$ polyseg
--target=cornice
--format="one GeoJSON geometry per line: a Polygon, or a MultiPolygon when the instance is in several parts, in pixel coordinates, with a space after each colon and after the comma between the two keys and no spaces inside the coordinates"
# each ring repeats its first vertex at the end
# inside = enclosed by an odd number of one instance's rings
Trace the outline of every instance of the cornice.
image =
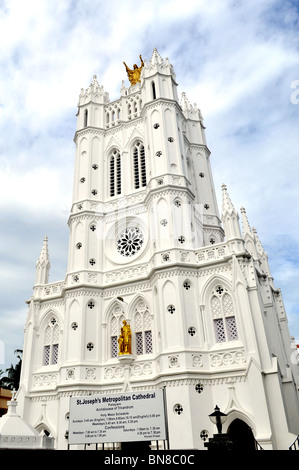
{"type": "Polygon", "coordinates": [[[77,143],[77,139],[88,134],[95,134],[103,136],[105,136],[105,129],[97,127],[89,126],[82,129],[76,131],[75,134],[74,139],[73,139],[75,143],[77,143]]]}

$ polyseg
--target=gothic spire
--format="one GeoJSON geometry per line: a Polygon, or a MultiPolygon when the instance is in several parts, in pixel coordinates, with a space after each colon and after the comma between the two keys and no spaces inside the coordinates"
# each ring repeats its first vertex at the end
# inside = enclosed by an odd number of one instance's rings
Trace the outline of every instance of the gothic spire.
{"type": "Polygon", "coordinates": [[[231,200],[227,191],[227,187],[224,183],[222,186],[222,221],[227,241],[228,240],[235,238],[241,239],[241,235],[239,221],[239,216],[231,200]]]}
{"type": "Polygon", "coordinates": [[[243,231],[243,236],[244,238],[246,234],[250,234],[250,236],[252,236],[252,232],[250,226],[246,213],[244,206],[243,208],[242,206],[240,210],[241,212],[242,223],[243,231]]]}
{"type": "Polygon", "coordinates": [[[50,266],[50,260],[48,250],[48,238],[49,237],[45,236],[39,258],[38,259],[36,265],[36,280],[35,285],[42,284],[47,284],[48,282],[50,266]]]}

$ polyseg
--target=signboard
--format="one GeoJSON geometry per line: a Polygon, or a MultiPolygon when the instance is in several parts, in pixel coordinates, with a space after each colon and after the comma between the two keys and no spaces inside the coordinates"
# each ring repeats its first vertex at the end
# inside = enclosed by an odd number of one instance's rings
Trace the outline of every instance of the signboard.
{"type": "Polygon", "coordinates": [[[81,397],[71,397],[70,402],[69,435],[69,444],[80,444],[114,442],[120,442],[152,440],[162,440],[166,439],[166,433],[163,390],[129,392],[118,394],[104,394],[81,397]]]}

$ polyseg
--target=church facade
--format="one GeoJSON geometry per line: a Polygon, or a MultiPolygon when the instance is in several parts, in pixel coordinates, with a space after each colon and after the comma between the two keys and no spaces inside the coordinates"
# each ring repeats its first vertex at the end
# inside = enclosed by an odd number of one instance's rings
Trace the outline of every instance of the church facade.
{"type": "MultiPolygon", "coordinates": [[[[241,222],[224,184],[221,213],[218,209],[202,117],[197,105],[191,105],[184,93],[178,98],[176,78],[173,66],[154,49],[151,59],[134,68],[141,78],[128,87],[122,82],[120,98],[112,103],[95,76],[87,90],[82,89],[79,97],[75,143],[76,148],[72,205],[69,218],[69,246],[66,277],[60,281],[48,283],[50,263],[46,236],[36,266],[36,278],[32,296],[28,302],[28,314],[25,326],[23,362],[20,388],[17,395],[19,414],[34,428],[53,437],[56,449],[67,449],[70,397],[133,391],[165,389],[170,449],[201,449],[216,430],[209,417],[216,405],[227,415],[222,431],[228,433],[246,428],[263,449],[287,449],[299,433],[298,368],[291,360],[291,340],[281,293],[274,285],[265,252],[255,230],[250,227],[245,210],[241,209],[241,222]],[[130,326],[130,350],[126,361],[120,352],[119,339],[123,321],[130,326]]],[[[123,443],[119,442],[109,444],[121,449],[123,443]]]]}

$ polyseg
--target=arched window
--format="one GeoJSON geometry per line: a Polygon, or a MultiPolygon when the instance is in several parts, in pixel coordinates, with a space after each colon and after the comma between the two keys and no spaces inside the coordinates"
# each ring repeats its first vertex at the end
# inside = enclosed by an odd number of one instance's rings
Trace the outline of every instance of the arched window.
{"type": "Polygon", "coordinates": [[[136,142],[133,148],[133,157],[134,179],[134,185],[135,189],[139,189],[141,187],[145,187],[146,185],[146,171],[145,156],[145,152],[144,145],[139,141],[137,142],[136,142]]]}
{"type": "Polygon", "coordinates": [[[121,194],[121,159],[119,151],[115,149],[112,153],[110,159],[110,196],[113,196],[121,194]]]}
{"type": "Polygon", "coordinates": [[[59,343],[59,326],[55,317],[52,317],[47,325],[45,329],[44,338],[43,362],[43,365],[53,365],[58,363],[59,343]]]}
{"type": "Polygon", "coordinates": [[[84,113],[84,127],[87,127],[88,123],[88,110],[86,109],[84,113]]]}
{"type": "Polygon", "coordinates": [[[220,342],[233,341],[238,339],[238,334],[236,322],[235,317],[233,301],[230,295],[227,291],[222,285],[218,285],[213,291],[211,299],[211,309],[214,327],[216,342],[220,342]]]}
{"type": "Polygon", "coordinates": [[[153,352],[152,331],[152,320],[147,306],[144,301],[140,301],[137,305],[135,311],[133,319],[133,325],[135,336],[135,350],[137,355],[149,354],[153,352]]]}
{"type": "Polygon", "coordinates": [[[153,82],[151,84],[152,86],[152,90],[153,98],[155,101],[156,97],[156,92],[155,83],[153,82]]]}
{"type": "Polygon", "coordinates": [[[125,320],[125,317],[120,307],[121,306],[115,306],[115,307],[110,318],[109,330],[110,338],[110,354],[112,358],[114,358],[118,356],[119,351],[118,342],[118,338],[120,334],[121,329],[123,320],[125,320]]]}

